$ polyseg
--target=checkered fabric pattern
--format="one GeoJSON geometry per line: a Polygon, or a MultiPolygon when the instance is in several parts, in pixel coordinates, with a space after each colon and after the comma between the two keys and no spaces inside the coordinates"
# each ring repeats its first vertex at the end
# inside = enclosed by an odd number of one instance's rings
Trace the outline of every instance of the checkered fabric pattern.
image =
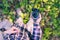
{"type": "MultiPolygon", "coordinates": [[[[5,28],[7,30],[10,29],[12,24],[9,20],[5,19],[0,22],[0,29],[4,30],[5,28]],[[1,28],[4,28],[4,29],[1,28]]],[[[0,31],[0,38],[1,40],[6,40],[7,39],[8,40],[8,35],[6,34],[4,35],[4,33],[2,31],[0,31]],[[6,36],[5,35],[6,35],[6,36]],[[5,36],[5,37],[4,37],[5,36]],[[5,39],[4,39],[5,38],[5,39]]]]}
{"type": "Polygon", "coordinates": [[[15,35],[17,34],[9,34],[11,35],[7,34],[4,36],[4,40],[27,40],[27,35],[24,31],[24,34],[20,32],[18,36],[15,35]]]}
{"type": "Polygon", "coordinates": [[[39,40],[40,38],[40,26],[38,24],[34,23],[33,26],[34,24],[33,31],[33,35],[32,39],[35,40],[39,40]]]}
{"type": "Polygon", "coordinates": [[[5,34],[4,36],[4,40],[27,40],[27,33],[25,31],[23,32],[24,27],[22,27],[20,28],[21,32],[17,35],[18,34],[5,34]]]}
{"type": "MultiPolygon", "coordinates": [[[[26,36],[29,35],[24,31],[23,33],[24,25],[23,28],[22,26],[20,30],[22,31],[18,34],[20,35],[12,34],[4,34],[4,40],[28,40],[26,39],[30,37],[26,36]]],[[[30,40],[42,40],[40,39],[41,31],[40,33],[41,29],[39,25],[39,24],[34,23],[33,26],[33,33],[30,40]]],[[[18,29],[19,27],[19,25],[15,25],[17,26],[18,29]]]]}

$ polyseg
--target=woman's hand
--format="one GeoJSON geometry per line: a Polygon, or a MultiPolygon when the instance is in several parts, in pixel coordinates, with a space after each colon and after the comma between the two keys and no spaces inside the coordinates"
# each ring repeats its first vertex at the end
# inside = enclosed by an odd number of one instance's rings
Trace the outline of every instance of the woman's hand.
{"type": "Polygon", "coordinates": [[[6,31],[4,31],[4,33],[11,34],[16,33],[17,34],[21,31],[19,29],[13,26],[13,27],[6,31]]]}

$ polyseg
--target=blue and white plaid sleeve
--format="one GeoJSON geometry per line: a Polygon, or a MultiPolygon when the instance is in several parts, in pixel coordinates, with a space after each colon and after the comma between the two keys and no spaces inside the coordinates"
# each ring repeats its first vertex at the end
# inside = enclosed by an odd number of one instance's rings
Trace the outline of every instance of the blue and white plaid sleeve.
{"type": "MultiPolygon", "coordinates": [[[[4,40],[21,40],[23,34],[23,30],[24,26],[23,26],[21,27],[20,28],[20,33],[18,35],[14,33],[15,34],[12,34],[4,33],[4,40]]],[[[17,28],[19,28],[18,25],[17,28]]]]}
{"type": "Polygon", "coordinates": [[[40,29],[41,29],[39,25],[40,24],[34,23],[33,26],[34,26],[33,29],[33,38],[31,39],[36,40],[40,40],[40,29]]]}
{"type": "Polygon", "coordinates": [[[3,34],[3,36],[4,40],[9,40],[9,34],[3,34]]]}

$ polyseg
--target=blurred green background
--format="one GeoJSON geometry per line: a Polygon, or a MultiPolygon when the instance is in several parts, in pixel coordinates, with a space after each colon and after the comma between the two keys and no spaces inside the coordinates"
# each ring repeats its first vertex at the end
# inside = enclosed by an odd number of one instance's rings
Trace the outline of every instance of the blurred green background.
{"type": "Polygon", "coordinates": [[[4,15],[8,17],[11,22],[13,22],[15,18],[14,15],[13,10],[14,12],[14,9],[20,8],[24,11],[21,12],[26,15],[26,17],[22,16],[24,20],[24,23],[27,23],[29,19],[29,15],[31,14],[32,10],[32,8],[36,8],[39,9],[40,12],[42,16],[42,19],[40,24],[43,32],[42,39],[43,40],[60,40],[60,20],[59,22],[60,18],[60,0],[0,0],[0,15],[1,14],[3,14],[1,17],[1,15],[0,16],[1,19],[3,16],[4,15]]]}

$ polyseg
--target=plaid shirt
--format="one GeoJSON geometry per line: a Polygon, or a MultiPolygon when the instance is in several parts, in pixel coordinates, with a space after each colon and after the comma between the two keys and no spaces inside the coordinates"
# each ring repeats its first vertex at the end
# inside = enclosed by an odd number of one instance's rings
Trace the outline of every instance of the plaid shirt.
{"type": "Polygon", "coordinates": [[[34,26],[33,29],[33,33],[32,40],[42,40],[40,38],[42,31],[41,33],[41,29],[39,25],[39,24],[34,23],[33,26],[34,26]]]}
{"type": "MultiPolygon", "coordinates": [[[[7,30],[10,29],[12,24],[9,20],[5,19],[0,22],[0,29],[3,29],[3,30],[6,29],[7,30]],[[4,29],[3,28],[4,28],[4,29]]],[[[3,31],[0,30],[0,38],[1,40],[4,40],[3,36],[4,37],[4,34],[3,31]]]]}
{"type": "MultiPolygon", "coordinates": [[[[24,28],[22,26],[21,31],[19,34],[20,35],[12,34],[7,34],[4,36],[4,40],[29,40],[28,34],[27,35],[26,31],[23,31],[24,28]]],[[[30,35],[31,39],[30,40],[42,40],[40,39],[41,33],[41,29],[39,25],[35,23],[33,25],[33,33],[31,37],[30,35]]]]}
{"type": "MultiPolygon", "coordinates": [[[[17,36],[17,34],[4,34],[4,38],[3,36],[4,40],[27,40],[28,36],[26,32],[25,31],[24,29],[23,31],[24,27],[23,25],[21,28],[20,26],[20,32],[17,36]]],[[[17,26],[17,28],[18,28],[18,27],[17,26]]]]}

